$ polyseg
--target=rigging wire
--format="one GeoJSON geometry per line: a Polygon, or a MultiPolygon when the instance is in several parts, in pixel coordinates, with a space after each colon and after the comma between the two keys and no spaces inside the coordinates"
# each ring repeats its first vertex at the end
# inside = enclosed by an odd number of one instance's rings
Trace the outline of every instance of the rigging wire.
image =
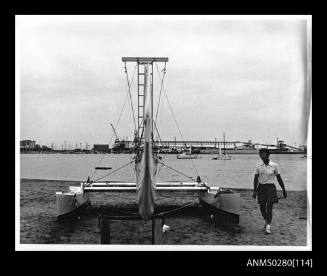
{"type": "Polygon", "coordinates": [[[174,209],[169,211],[158,213],[154,215],[156,216],[160,216],[165,215],[171,213],[173,213],[177,211],[185,208],[189,206],[193,205],[195,204],[191,202],[187,204],[185,204],[185,205],[174,209]]]}
{"type": "MultiPolygon", "coordinates": [[[[133,105],[131,94],[130,90],[134,80],[136,70],[136,66],[135,66],[131,82],[129,82],[127,69],[126,65],[126,61],[125,63],[125,71],[127,78],[128,88],[128,93],[126,94],[122,108],[115,127],[116,130],[118,126],[124,110],[127,102],[128,96],[130,97],[130,100],[132,108],[133,117],[134,121],[133,120],[134,125],[134,129],[136,129],[135,119],[133,105]]],[[[92,174],[90,178],[92,179],[95,176],[96,170],[94,169],[92,174]]],[[[101,164],[105,156],[104,154],[98,163],[98,165],[101,164]]],[[[109,141],[109,145],[111,144],[114,134],[113,132],[109,141]]]]}
{"type": "MultiPolygon", "coordinates": [[[[162,141],[159,131],[157,127],[156,122],[154,122],[155,129],[157,133],[159,140],[160,143],[162,143],[162,141]]],[[[156,176],[158,176],[161,170],[162,166],[163,167],[162,165],[159,169],[158,171],[157,169],[156,176]]]]}
{"type": "MultiPolygon", "coordinates": [[[[126,94],[122,109],[121,108],[121,112],[120,114],[115,128],[117,128],[117,127],[119,123],[123,112],[125,108],[128,97],[128,94],[126,94]]],[[[102,162],[105,156],[103,153],[101,160],[100,160],[97,165],[100,165],[102,162]]],[[[109,145],[111,144],[113,136],[114,136],[114,134],[113,132],[109,141],[109,145]]],[[[91,176],[91,180],[93,178],[96,172],[95,168],[91,176]]]]}
{"type": "Polygon", "coordinates": [[[134,111],[132,98],[131,93],[131,86],[133,82],[134,78],[137,65],[137,62],[134,69],[134,71],[133,76],[130,84],[130,81],[129,83],[128,73],[126,65],[126,61],[124,67],[126,75],[128,87],[128,91],[130,98],[130,100],[132,111],[133,116],[134,130],[136,130],[136,123],[134,111]]]}
{"type": "Polygon", "coordinates": [[[162,91],[164,78],[166,73],[166,61],[165,64],[163,71],[162,69],[163,73],[163,75],[162,80],[160,77],[159,69],[157,63],[155,63],[159,76],[160,80],[161,79],[161,84],[159,96],[157,108],[156,113],[155,121],[157,121],[158,114],[160,103],[162,91]]]}
{"type": "Polygon", "coordinates": [[[197,182],[197,180],[192,177],[188,176],[177,170],[176,170],[173,168],[158,160],[158,162],[162,164],[164,166],[165,166],[170,169],[188,178],[195,182],[197,182]]]}
{"type": "MultiPolygon", "coordinates": [[[[164,94],[168,103],[169,108],[174,120],[180,134],[180,137],[181,135],[183,141],[185,141],[185,140],[181,132],[180,128],[178,124],[175,116],[170,103],[166,93],[165,90],[164,85],[162,82],[162,86],[164,94]]],[[[158,67],[157,67],[159,78],[161,79],[160,73],[158,67]]]]}
{"type": "Polygon", "coordinates": [[[94,182],[96,182],[101,179],[102,179],[107,176],[108,176],[121,169],[129,165],[135,161],[133,160],[128,163],[109,173],[95,180],[94,182]]]}
{"type": "MultiPolygon", "coordinates": [[[[163,91],[165,96],[172,115],[179,132],[183,142],[185,142],[185,140],[183,136],[174,114],[170,103],[164,87],[163,80],[162,82],[162,91],[163,91]]],[[[197,174],[198,176],[199,174],[199,173],[195,164],[193,160],[194,159],[190,159],[192,163],[192,165],[195,170],[197,174]]],[[[161,79],[160,73],[158,67],[159,66],[155,66],[157,67],[158,74],[160,79],[161,79]]],[[[164,67],[164,71],[163,78],[165,74],[165,69],[164,67]]]]}
{"type": "Polygon", "coordinates": [[[161,139],[159,131],[157,127],[156,122],[152,122],[154,123],[154,126],[158,136],[160,142],[162,142],[162,139],[161,139]]]}

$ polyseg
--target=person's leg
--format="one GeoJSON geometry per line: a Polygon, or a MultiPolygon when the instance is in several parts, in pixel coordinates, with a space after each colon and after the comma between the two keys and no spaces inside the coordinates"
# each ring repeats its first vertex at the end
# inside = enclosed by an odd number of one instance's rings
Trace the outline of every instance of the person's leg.
{"type": "Polygon", "coordinates": [[[262,202],[261,204],[260,202],[260,209],[262,216],[266,221],[267,217],[267,211],[266,202],[262,202]]]}
{"type": "Polygon", "coordinates": [[[272,213],[273,207],[273,203],[271,202],[267,202],[266,217],[267,224],[271,225],[269,224],[271,224],[273,214],[272,213]]]}
{"type": "Polygon", "coordinates": [[[266,227],[266,231],[265,229],[266,234],[271,234],[271,230],[270,226],[272,219],[272,215],[273,203],[268,201],[267,204],[266,223],[267,221],[266,227]]]}

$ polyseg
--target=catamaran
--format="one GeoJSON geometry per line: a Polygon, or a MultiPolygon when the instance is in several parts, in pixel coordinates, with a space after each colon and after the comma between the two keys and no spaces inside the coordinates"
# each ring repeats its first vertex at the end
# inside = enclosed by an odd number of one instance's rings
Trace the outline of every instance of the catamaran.
{"type": "Polygon", "coordinates": [[[156,128],[153,117],[153,63],[164,62],[165,64],[164,73],[169,58],[143,57],[123,57],[122,60],[125,64],[125,72],[127,71],[126,66],[126,62],[135,62],[137,67],[138,81],[137,85],[138,97],[138,124],[135,133],[134,156],[132,161],[135,167],[135,182],[114,182],[108,181],[102,182],[89,180],[90,178],[85,182],[81,183],[80,187],[70,186],[68,192],[56,192],[57,208],[57,218],[70,213],[90,204],[89,192],[129,192],[136,193],[137,204],[139,216],[144,220],[148,220],[155,217],[156,193],[165,192],[197,192],[199,200],[202,206],[209,208],[212,216],[221,216],[225,219],[235,223],[239,223],[240,207],[240,194],[229,189],[225,189],[219,186],[212,187],[205,182],[202,181],[200,177],[192,178],[192,182],[156,182],[158,164],[166,165],[160,160],[153,137],[154,128],[156,128]]]}

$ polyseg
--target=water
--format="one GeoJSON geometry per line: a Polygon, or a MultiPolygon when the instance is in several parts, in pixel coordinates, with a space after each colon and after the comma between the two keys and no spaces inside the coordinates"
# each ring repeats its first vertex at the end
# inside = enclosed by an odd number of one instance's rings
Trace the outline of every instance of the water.
{"type": "MultiPolygon", "coordinates": [[[[132,155],[124,154],[21,154],[21,163],[20,178],[33,179],[41,179],[62,180],[85,181],[89,175],[93,181],[111,172],[128,163],[132,160],[132,155]],[[112,167],[112,170],[93,170],[97,166],[105,166],[112,167]]],[[[253,188],[253,180],[255,164],[259,161],[259,156],[255,154],[251,154],[247,155],[243,154],[239,155],[232,155],[232,160],[212,160],[213,155],[199,155],[201,159],[186,160],[178,160],[175,155],[164,155],[161,161],[167,165],[184,174],[195,179],[199,174],[202,180],[206,182],[211,186],[219,186],[233,188],[253,188]]],[[[271,160],[278,164],[287,190],[301,191],[307,189],[307,160],[298,155],[278,154],[280,155],[271,155],[271,160]]],[[[135,181],[135,176],[133,163],[102,179],[104,181],[112,180],[123,181],[135,181]]],[[[190,179],[164,166],[159,165],[158,171],[157,181],[166,181],[175,180],[186,181],[190,179]]]]}

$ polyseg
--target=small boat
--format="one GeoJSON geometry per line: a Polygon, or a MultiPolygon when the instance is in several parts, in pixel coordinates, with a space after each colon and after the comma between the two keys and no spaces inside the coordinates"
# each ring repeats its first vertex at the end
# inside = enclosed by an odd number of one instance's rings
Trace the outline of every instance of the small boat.
{"type": "Polygon", "coordinates": [[[212,160],[230,160],[232,159],[230,155],[221,154],[221,148],[220,150],[220,154],[215,157],[212,158],[212,160]]]}
{"type": "Polygon", "coordinates": [[[192,154],[192,148],[191,146],[189,152],[184,152],[180,154],[177,155],[177,159],[198,159],[198,155],[196,154],[192,154]]]}
{"type": "Polygon", "coordinates": [[[300,156],[302,157],[300,158],[307,159],[307,155],[302,155],[304,156],[300,156]]]}
{"type": "Polygon", "coordinates": [[[212,158],[212,160],[230,160],[232,159],[230,155],[226,155],[225,152],[225,132],[224,135],[224,152],[222,155],[221,148],[219,148],[219,153],[220,151],[219,155],[216,155],[218,156],[212,158]]]}
{"type": "Polygon", "coordinates": [[[182,153],[177,155],[177,159],[198,159],[198,155],[196,154],[182,153]]]}
{"type": "Polygon", "coordinates": [[[214,222],[228,224],[239,224],[240,208],[240,193],[236,193],[229,189],[220,188],[217,192],[211,191],[206,192],[202,193],[199,193],[199,201],[202,206],[208,209],[210,213],[210,217],[214,222]]]}
{"type": "Polygon", "coordinates": [[[96,170],[108,170],[112,169],[112,167],[95,167],[96,170]]]}
{"type": "Polygon", "coordinates": [[[227,155],[218,155],[217,157],[213,157],[212,160],[231,160],[231,156],[227,155]]]}

